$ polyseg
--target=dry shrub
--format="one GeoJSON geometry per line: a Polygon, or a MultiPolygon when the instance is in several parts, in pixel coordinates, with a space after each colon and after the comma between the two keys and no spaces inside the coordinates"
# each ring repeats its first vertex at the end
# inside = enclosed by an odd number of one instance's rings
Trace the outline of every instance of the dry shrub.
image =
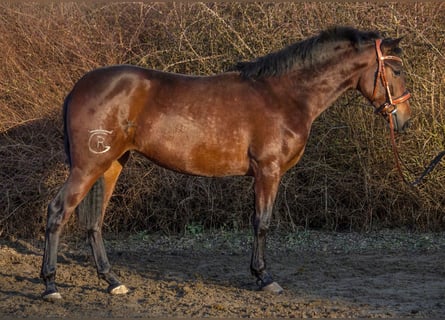
{"type": "MultiPolygon", "coordinates": [[[[361,29],[378,30],[388,37],[404,36],[405,66],[408,76],[408,85],[413,94],[414,121],[408,133],[398,137],[400,151],[408,167],[420,171],[438,151],[444,150],[444,77],[445,7],[443,3],[216,3],[102,3],[82,4],[61,2],[56,4],[10,3],[0,5],[0,103],[0,209],[1,214],[0,235],[32,236],[43,232],[47,205],[67,176],[62,144],[61,103],[72,86],[85,72],[103,65],[129,63],[167,71],[206,75],[222,72],[237,61],[252,59],[314,34],[331,25],[350,25],[361,29]]],[[[401,183],[395,170],[386,125],[382,119],[373,115],[368,103],[356,93],[348,93],[315,122],[305,155],[300,163],[283,178],[275,209],[274,225],[285,230],[311,228],[367,230],[384,227],[405,227],[421,230],[443,230],[444,172],[442,164],[432,173],[427,182],[418,188],[410,188],[401,183]]],[[[166,232],[180,232],[191,226],[206,228],[243,228],[248,226],[253,209],[252,179],[239,177],[218,179],[191,177],[169,172],[134,154],[121,177],[105,221],[106,231],[160,230],[166,232]]]]}

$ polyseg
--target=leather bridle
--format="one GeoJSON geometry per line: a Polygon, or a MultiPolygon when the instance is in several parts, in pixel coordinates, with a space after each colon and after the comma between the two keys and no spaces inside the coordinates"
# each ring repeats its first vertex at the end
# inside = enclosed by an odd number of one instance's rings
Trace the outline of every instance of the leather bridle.
{"type": "Polygon", "coordinates": [[[377,39],[375,42],[378,64],[378,69],[371,101],[374,104],[378,89],[379,80],[386,91],[386,101],[380,106],[375,109],[375,114],[381,114],[383,117],[388,118],[390,130],[390,136],[397,169],[403,182],[410,186],[418,186],[423,180],[445,156],[445,151],[440,152],[430,163],[419,177],[412,182],[408,182],[405,178],[402,171],[400,163],[401,160],[397,148],[394,130],[398,123],[393,119],[397,117],[397,105],[406,101],[411,97],[411,93],[407,90],[400,96],[396,98],[393,98],[391,92],[388,82],[386,78],[384,60],[391,60],[399,62],[403,64],[402,59],[396,56],[386,55],[388,56],[383,56],[381,49],[381,39],[377,39]]]}
{"type": "Polygon", "coordinates": [[[394,99],[393,98],[385,72],[385,60],[391,60],[403,63],[402,59],[396,56],[389,55],[385,56],[382,54],[381,47],[382,39],[377,39],[375,42],[376,51],[377,55],[378,67],[373,93],[371,100],[373,106],[378,90],[378,86],[379,80],[386,91],[386,100],[380,107],[376,107],[375,112],[376,114],[380,114],[389,121],[391,142],[395,160],[396,166],[401,178],[406,184],[410,184],[406,180],[403,174],[400,163],[400,157],[397,148],[394,130],[399,124],[393,119],[397,117],[397,105],[407,101],[411,96],[410,92],[407,90],[400,96],[394,99]]]}
{"type": "Polygon", "coordinates": [[[402,103],[406,101],[411,97],[411,93],[407,90],[400,96],[396,98],[393,98],[386,76],[384,60],[391,60],[399,62],[403,65],[402,59],[396,56],[389,55],[383,56],[381,49],[381,39],[377,39],[375,42],[376,51],[377,55],[378,67],[373,93],[371,100],[372,104],[374,102],[377,95],[378,89],[378,84],[380,81],[386,92],[386,101],[380,106],[376,108],[375,113],[380,114],[391,119],[396,114],[397,110],[397,105],[402,103]]]}

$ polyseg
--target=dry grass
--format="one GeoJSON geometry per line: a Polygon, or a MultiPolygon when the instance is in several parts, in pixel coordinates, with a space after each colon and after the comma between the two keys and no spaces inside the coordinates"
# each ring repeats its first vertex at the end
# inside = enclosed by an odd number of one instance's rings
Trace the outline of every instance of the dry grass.
{"type": "MultiPolygon", "coordinates": [[[[405,62],[415,118],[410,132],[398,138],[401,153],[408,167],[420,171],[436,153],[444,149],[445,58],[444,53],[445,6],[442,2],[373,4],[367,3],[232,3],[228,4],[112,3],[79,4],[62,2],[55,4],[12,3],[0,5],[0,115],[0,236],[41,234],[44,226],[47,205],[67,176],[62,144],[61,104],[65,95],[82,74],[99,66],[121,63],[130,63],[167,71],[197,74],[211,74],[220,72],[239,60],[252,59],[316,33],[321,29],[334,25],[351,25],[358,28],[378,30],[388,36],[404,36],[405,62]]],[[[361,97],[351,92],[316,120],[304,159],[284,177],[276,206],[274,224],[282,229],[313,228],[369,230],[384,227],[405,227],[422,230],[443,230],[445,226],[443,214],[445,173],[442,163],[421,187],[413,189],[401,184],[395,170],[386,127],[382,119],[372,115],[372,110],[361,97]]],[[[105,222],[107,231],[161,230],[167,232],[176,232],[196,228],[243,228],[248,226],[253,206],[252,181],[248,178],[207,179],[180,175],[159,168],[134,155],[122,176],[105,222]]]]}

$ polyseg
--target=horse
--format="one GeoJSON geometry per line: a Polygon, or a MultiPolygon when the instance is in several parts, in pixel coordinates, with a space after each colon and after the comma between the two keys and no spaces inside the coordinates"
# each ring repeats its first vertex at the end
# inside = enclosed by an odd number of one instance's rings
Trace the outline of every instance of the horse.
{"type": "Polygon", "coordinates": [[[70,171],[67,179],[48,206],[44,250],[41,274],[45,287],[42,297],[46,300],[62,299],[56,285],[56,271],[58,244],[63,227],[76,210],[84,223],[99,277],[108,284],[108,292],[112,294],[124,294],[129,291],[112,270],[103,244],[102,227],[105,211],[119,176],[131,152],[137,152],[162,167],[185,174],[212,177],[235,176],[253,176],[255,205],[252,220],[254,238],[252,248],[250,269],[260,289],[280,294],[283,290],[266,268],[265,256],[266,238],[281,177],[299,161],[304,152],[313,121],[345,92],[354,89],[358,90],[396,131],[404,131],[411,116],[409,101],[410,93],[406,89],[399,44],[402,39],[384,38],[376,31],[361,31],[351,27],[331,27],[313,36],[251,61],[240,62],[222,73],[206,76],[185,75],[149,69],[131,65],[118,65],[103,67],[86,73],[73,87],[63,103],[64,143],[70,171]]]}

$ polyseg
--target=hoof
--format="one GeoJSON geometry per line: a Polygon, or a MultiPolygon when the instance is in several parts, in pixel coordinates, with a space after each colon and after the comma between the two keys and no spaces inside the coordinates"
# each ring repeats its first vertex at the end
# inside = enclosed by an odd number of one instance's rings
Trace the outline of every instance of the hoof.
{"type": "Polygon", "coordinates": [[[267,285],[262,287],[261,289],[262,291],[271,292],[276,294],[280,294],[284,291],[282,287],[277,283],[275,282],[273,282],[267,285]]]}
{"type": "Polygon", "coordinates": [[[129,289],[124,285],[121,284],[114,287],[109,287],[108,292],[113,295],[118,295],[125,294],[129,292],[129,289]]]}
{"type": "Polygon", "coordinates": [[[42,296],[43,300],[52,302],[59,301],[63,298],[59,292],[48,292],[50,293],[45,292],[42,296]]]}

